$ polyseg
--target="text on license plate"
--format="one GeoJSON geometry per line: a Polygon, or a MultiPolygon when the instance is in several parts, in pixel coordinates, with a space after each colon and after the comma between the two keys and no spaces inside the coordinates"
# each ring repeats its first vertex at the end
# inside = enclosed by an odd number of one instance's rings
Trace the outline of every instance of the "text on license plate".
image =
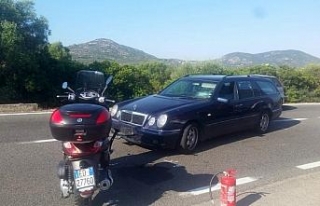
{"type": "Polygon", "coordinates": [[[77,170],[74,170],[74,177],[75,185],[77,189],[81,188],[94,186],[95,184],[94,172],[93,167],[89,167],[89,168],[77,170]]]}

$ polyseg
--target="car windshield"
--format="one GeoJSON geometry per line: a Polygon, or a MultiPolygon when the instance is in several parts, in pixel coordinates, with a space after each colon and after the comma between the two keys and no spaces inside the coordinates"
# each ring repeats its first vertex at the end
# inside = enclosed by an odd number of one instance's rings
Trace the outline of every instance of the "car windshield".
{"type": "Polygon", "coordinates": [[[173,83],[166,88],[161,92],[158,94],[165,96],[175,97],[184,98],[192,98],[203,99],[207,99],[211,98],[211,97],[214,92],[217,83],[215,82],[206,81],[193,79],[182,79],[173,83]]]}

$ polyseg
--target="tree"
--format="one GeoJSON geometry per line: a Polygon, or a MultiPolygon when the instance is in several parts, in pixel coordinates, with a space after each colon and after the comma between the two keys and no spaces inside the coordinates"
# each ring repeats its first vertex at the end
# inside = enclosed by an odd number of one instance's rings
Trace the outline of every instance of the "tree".
{"type": "Polygon", "coordinates": [[[70,50],[66,47],[63,46],[61,42],[57,42],[50,44],[48,47],[48,51],[51,57],[54,59],[61,61],[71,61],[72,59],[72,58],[69,52],[70,50]]]}
{"type": "Polygon", "coordinates": [[[47,20],[43,17],[37,17],[33,8],[34,4],[32,1],[24,1],[0,0],[0,68],[1,90],[6,92],[9,96],[5,97],[1,97],[0,102],[15,101],[22,101],[31,100],[37,96],[42,90],[42,86],[39,80],[44,78],[42,70],[45,68],[40,68],[39,61],[47,47],[47,38],[50,33],[48,27],[47,20]]]}
{"type": "Polygon", "coordinates": [[[163,89],[166,84],[166,83],[170,78],[171,71],[169,71],[173,68],[169,68],[169,66],[163,63],[155,62],[153,63],[146,63],[138,66],[138,67],[141,71],[145,73],[145,74],[149,79],[149,81],[152,86],[152,92],[154,93],[158,92],[163,89]]]}
{"type": "Polygon", "coordinates": [[[152,88],[149,78],[142,70],[134,66],[130,65],[120,65],[113,62],[110,67],[106,69],[105,73],[112,75],[114,77],[112,85],[110,86],[111,90],[108,92],[112,98],[116,100],[116,101],[120,101],[124,100],[138,97],[153,93],[152,88]]]}

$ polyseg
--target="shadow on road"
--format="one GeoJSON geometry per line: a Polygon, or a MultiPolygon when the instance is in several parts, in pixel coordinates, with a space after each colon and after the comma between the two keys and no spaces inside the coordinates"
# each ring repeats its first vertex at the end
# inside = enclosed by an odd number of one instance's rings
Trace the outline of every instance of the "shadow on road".
{"type": "Polygon", "coordinates": [[[266,134],[259,134],[253,130],[249,130],[230,134],[216,137],[213,138],[200,143],[199,144],[196,150],[196,153],[202,152],[222,145],[229,144],[233,142],[241,141],[245,139],[251,138],[258,137],[258,138],[263,137],[267,134],[273,132],[280,130],[283,130],[292,127],[302,122],[299,120],[292,119],[288,118],[281,118],[281,117],[271,122],[270,123],[269,129],[266,134]]]}
{"type": "Polygon", "coordinates": [[[297,107],[290,105],[283,105],[282,107],[283,111],[285,111],[297,109],[297,107]]]}
{"type": "MultiPolygon", "coordinates": [[[[132,206],[136,205],[141,206],[153,205],[157,200],[161,199],[165,202],[167,197],[173,194],[170,192],[186,192],[195,188],[204,187],[209,186],[210,179],[212,178],[212,174],[191,174],[186,171],[185,167],[174,162],[165,161],[157,162],[157,160],[170,156],[177,155],[177,151],[165,150],[151,150],[146,152],[131,155],[131,154],[117,158],[111,160],[112,166],[112,172],[114,179],[114,184],[110,190],[106,192],[101,192],[94,198],[94,205],[101,206],[113,206],[117,205],[132,206]]],[[[257,135],[257,133],[251,130],[248,131],[214,138],[199,145],[195,153],[199,153],[229,143],[255,137],[260,138],[265,135],[257,135]]],[[[300,121],[286,118],[280,118],[270,123],[269,133],[292,127],[300,123],[300,121]]],[[[243,206],[248,205],[261,198],[266,193],[253,193],[238,201],[237,205],[243,206]]],[[[174,198],[178,197],[176,193],[174,198]]]]}
{"type": "Polygon", "coordinates": [[[237,196],[237,206],[246,206],[251,205],[255,202],[269,194],[270,193],[260,192],[247,192],[239,194],[237,196]],[[242,197],[243,195],[247,195],[246,196],[240,199],[241,195],[242,197]]]}
{"type": "Polygon", "coordinates": [[[145,206],[154,204],[160,198],[165,198],[170,195],[169,191],[179,192],[186,192],[195,188],[208,186],[212,175],[210,174],[191,174],[187,172],[184,166],[171,162],[162,161],[162,162],[155,163],[155,161],[163,157],[168,157],[168,151],[165,152],[161,151],[150,151],[139,154],[126,156],[114,159],[112,161],[113,166],[112,171],[114,179],[114,183],[111,189],[106,192],[100,192],[94,199],[93,205],[101,206],[104,205],[145,206]]]}

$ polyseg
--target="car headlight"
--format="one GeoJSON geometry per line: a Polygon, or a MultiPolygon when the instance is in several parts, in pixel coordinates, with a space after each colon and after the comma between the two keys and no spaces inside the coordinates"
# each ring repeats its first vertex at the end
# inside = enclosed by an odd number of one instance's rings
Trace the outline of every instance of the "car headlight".
{"type": "Polygon", "coordinates": [[[161,128],[166,124],[168,117],[166,114],[163,114],[159,116],[157,120],[157,125],[160,129],[161,128]]]}
{"type": "Polygon", "coordinates": [[[121,110],[118,110],[117,114],[116,112],[116,118],[120,118],[121,114],[121,110]]]}
{"type": "Polygon", "coordinates": [[[114,117],[116,114],[118,110],[118,105],[116,104],[111,108],[110,112],[112,117],[114,117]]]}
{"type": "Polygon", "coordinates": [[[156,120],[155,117],[151,117],[148,121],[148,125],[151,126],[153,126],[154,125],[156,120]]]}

